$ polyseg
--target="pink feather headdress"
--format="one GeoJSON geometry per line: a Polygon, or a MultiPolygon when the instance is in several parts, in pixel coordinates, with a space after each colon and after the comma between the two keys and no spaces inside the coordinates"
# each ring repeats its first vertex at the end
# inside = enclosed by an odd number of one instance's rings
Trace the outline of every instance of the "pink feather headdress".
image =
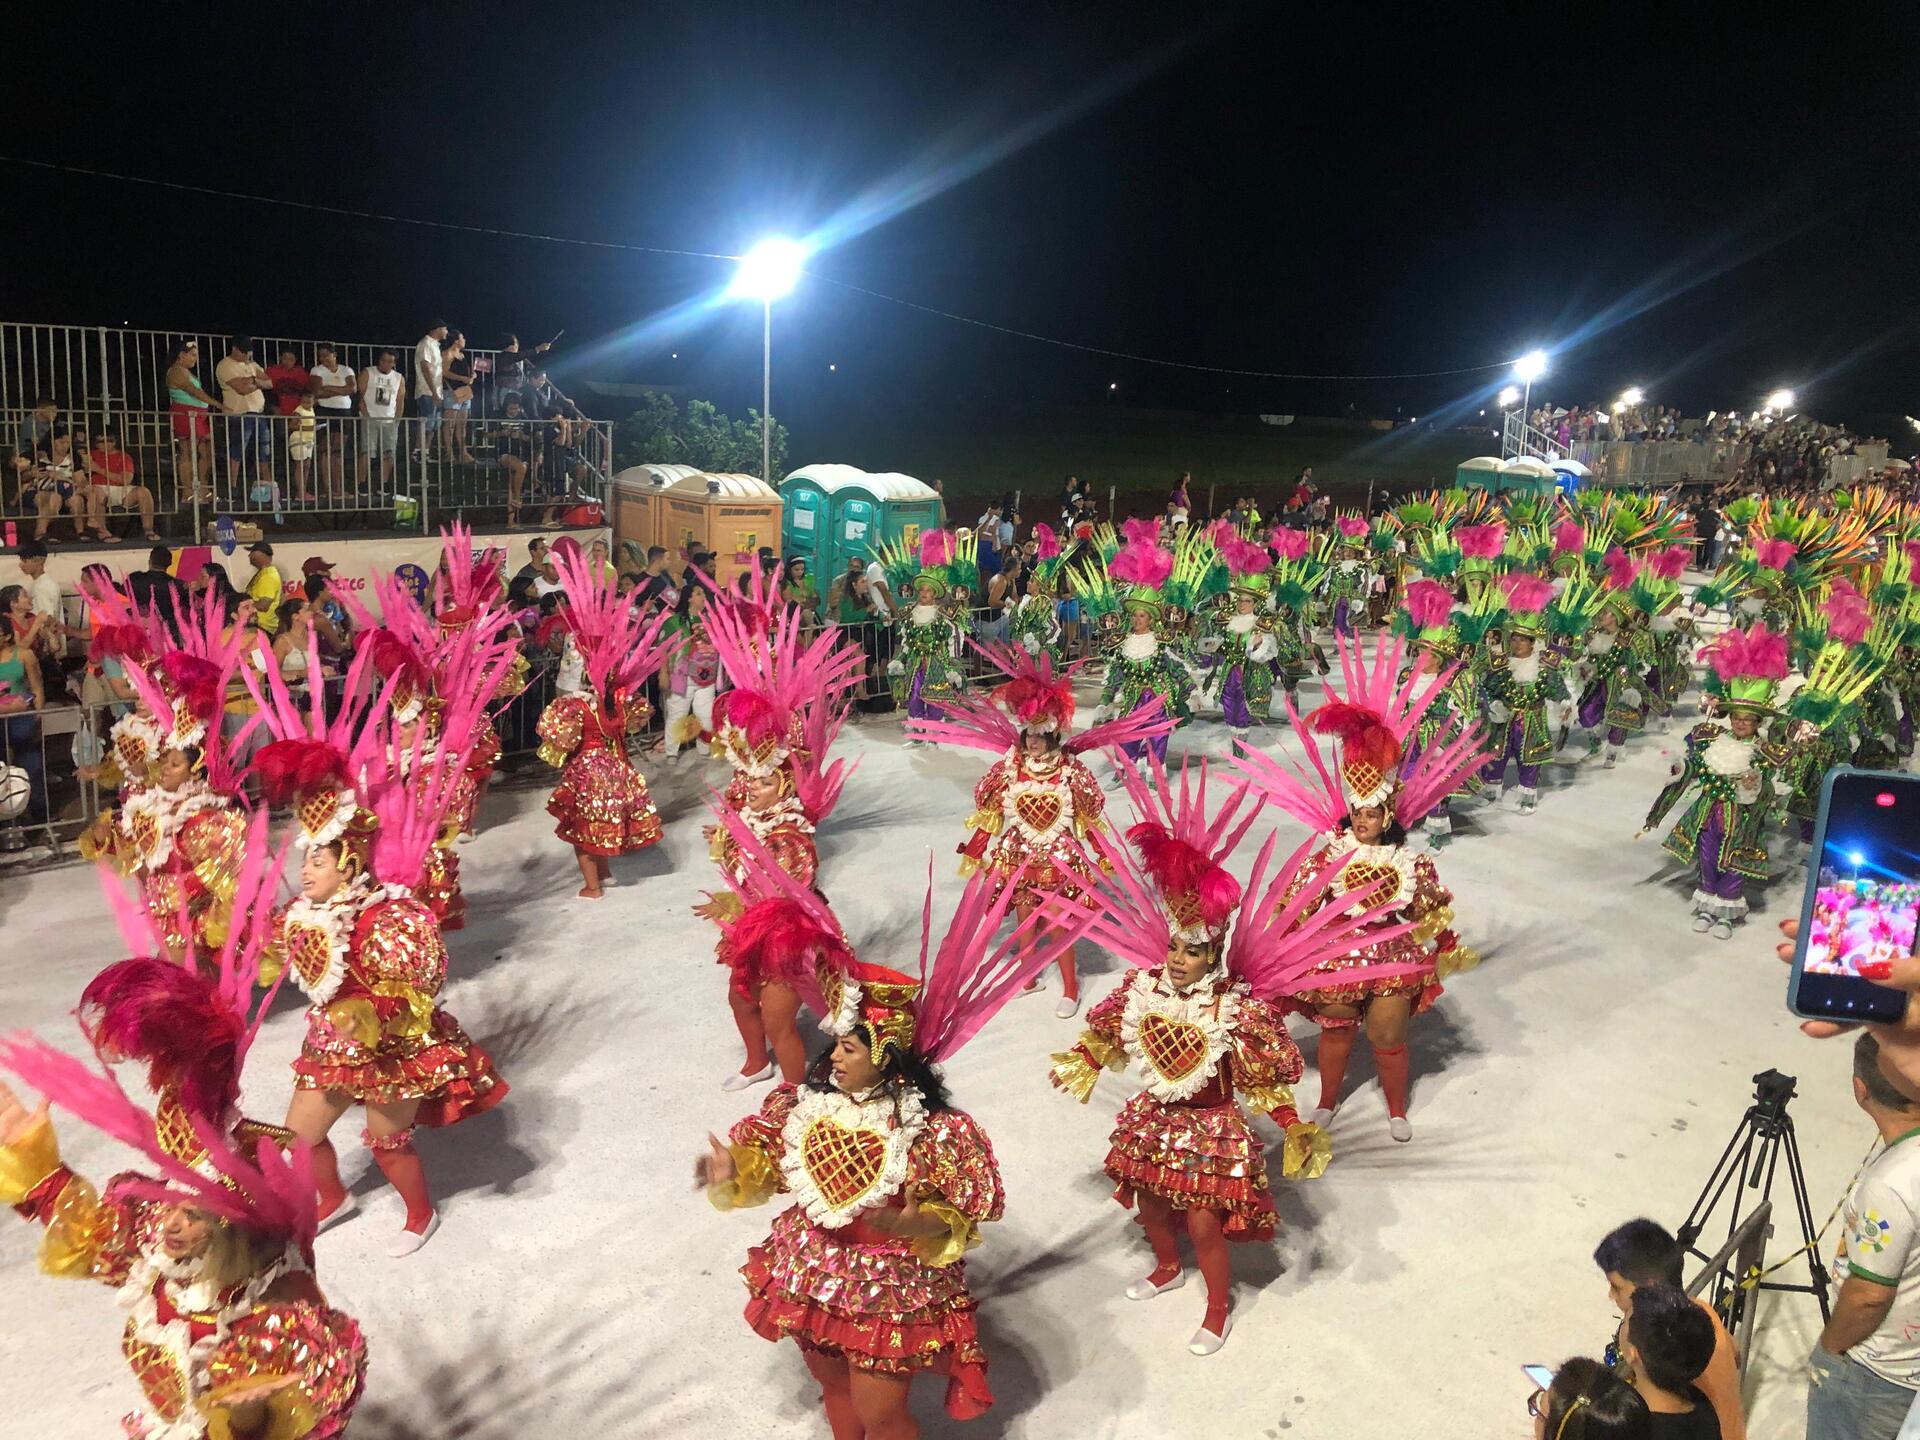
{"type": "Polygon", "coordinates": [[[1524,572],[1511,572],[1500,577],[1498,582],[1506,598],[1507,609],[1514,614],[1539,614],[1553,597],[1553,588],[1550,582],[1524,572]]]}
{"type": "Polygon", "coordinates": [[[1272,559],[1265,547],[1246,540],[1229,531],[1218,547],[1229,574],[1237,578],[1264,573],[1272,567],[1272,559]]]}
{"type": "Polygon", "coordinates": [[[1412,624],[1419,629],[1433,629],[1447,625],[1450,620],[1455,599],[1445,586],[1431,580],[1421,579],[1411,582],[1406,588],[1405,607],[1412,624]]]}
{"type": "Polygon", "coordinates": [[[1503,521],[1487,524],[1460,526],[1453,533],[1463,556],[1475,559],[1490,559],[1500,554],[1506,543],[1506,527],[1503,521]]]}
{"type": "Polygon", "coordinates": [[[458,519],[442,529],[443,543],[441,567],[434,577],[432,594],[434,617],[439,625],[453,627],[470,623],[486,611],[504,603],[504,591],[501,582],[506,557],[503,548],[490,546],[474,558],[472,529],[458,519]]]}
{"type": "Polygon", "coordinates": [[[1791,563],[1797,554],[1797,547],[1792,541],[1781,539],[1763,539],[1756,543],[1753,550],[1755,562],[1763,568],[1782,571],[1791,563]]]}
{"type": "MultiPolygon", "coordinates": [[[[1363,657],[1357,639],[1337,636],[1341,680],[1327,689],[1340,710],[1322,706],[1323,724],[1360,736],[1374,723],[1390,734],[1402,753],[1428,708],[1441,697],[1457,666],[1430,675],[1410,668],[1400,680],[1406,644],[1398,635],[1381,640],[1370,662],[1363,657]]],[[[1326,732],[1305,722],[1289,700],[1287,710],[1302,743],[1313,778],[1290,762],[1251,750],[1231,761],[1271,803],[1318,831],[1338,831],[1351,803],[1337,763],[1332,763],[1316,735],[1326,732]]],[[[1432,738],[1411,764],[1403,767],[1392,800],[1395,816],[1403,825],[1424,816],[1486,760],[1487,738],[1483,727],[1454,724],[1432,738]]]]}
{"type": "Polygon", "coordinates": [[[1728,628],[1700,651],[1722,681],[1730,683],[1737,680],[1783,680],[1788,672],[1788,645],[1786,636],[1770,630],[1763,622],[1745,631],[1735,628],[1728,628]]]}
{"type": "Polygon", "coordinates": [[[922,532],[919,543],[919,561],[923,570],[935,568],[947,564],[952,558],[954,546],[954,535],[943,529],[935,529],[922,532]]]}
{"type": "Polygon", "coordinates": [[[577,543],[564,549],[557,541],[551,550],[566,598],[565,619],[583,662],[586,677],[598,703],[603,703],[608,688],[632,692],[651,674],[660,669],[678,647],[679,638],[664,634],[671,613],[659,608],[649,619],[644,610],[617,592],[616,581],[592,567],[577,543]]]}
{"type": "Polygon", "coordinates": [[[1586,529],[1577,522],[1566,521],[1554,527],[1552,534],[1552,549],[1556,556],[1571,554],[1578,555],[1584,552],[1586,541],[1586,529]]]}
{"type": "Polygon", "coordinates": [[[1661,548],[1650,558],[1649,567],[1654,575],[1661,580],[1670,582],[1678,580],[1684,572],[1694,552],[1684,544],[1661,548]]]}
{"type": "Polygon", "coordinates": [[[1074,662],[1060,671],[1047,651],[1035,655],[1018,645],[968,640],[973,649],[1006,678],[984,698],[976,692],[941,700],[942,720],[910,719],[906,728],[909,738],[1004,754],[1018,746],[1024,729],[1058,730],[1065,753],[1076,754],[1143,741],[1172,732],[1175,718],[1164,713],[1158,701],[1075,735],[1067,735],[1074,713],[1072,680],[1085,661],[1074,662]]]}
{"type": "Polygon", "coordinates": [[[1827,619],[1829,635],[1832,639],[1848,645],[1856,644],[1863,640],[1872,622],[1871,607],[1866,598],[1846,579],[1837,579],[1833,584],[1831,593],[1820,609],[1827,619]]]}
{"type": "Polygon", "coordinates": [[[1346,540],[1351,541],[1363,539],[1367,535],[1369,528],[1368,522],[1363,517],[1343,515],[1336,517],[1335,524],[1338,531],[1346,540]]]}
{"type": "Polygon", "coordinates": [[[1311,537],[1308,531],[1282,526],[1275,526],[1269,537],[1272,548],[1282,561],[1296,561],[1305,557],[1308,552],[1311,537]]]}
{"type": "Polygon", "coordinates": [[[1624,591],[1631,588],[1640,570],[1639,564],[1620,547],[1616,546],[1604,553],[1603,562],[1606,572],[1603,582],[1605,588],[1617,591],[1624,591]]]}
{"type": "Polygon", "coordinates": [[[1108,563],[1108,573],[1115,581],[1153,590],[1161,588],[1171,575],[1175,561],[1173,552],[1159,543],[1160,525],[1158,520],[1127,519],[1124,523],[1125,540],[1120,549],[1108,563]]]}
{"type": "Polygon", "coordinates": [[[1037,522],[1033,527],[1032,532],[1036,547],[1035,555],[1036,561],[1044,561],[1056,558],[1061,554],[1061,546],[1053,528],[1044,522],[1037,522]]]}

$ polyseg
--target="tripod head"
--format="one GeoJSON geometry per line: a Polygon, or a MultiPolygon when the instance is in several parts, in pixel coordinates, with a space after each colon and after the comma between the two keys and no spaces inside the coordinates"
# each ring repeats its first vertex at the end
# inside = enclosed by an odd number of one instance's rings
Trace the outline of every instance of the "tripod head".
{"type": "Polygon", "coordinates": [[[1749,1112],[1761,1136],[1770,1138],[1790,1124],[1786,1112],[1787,1105],[1796,1094],[1797,1078],[1772,1069],[1753,1076],[1755,1087],[1755,1102],[1749,1112]]]}

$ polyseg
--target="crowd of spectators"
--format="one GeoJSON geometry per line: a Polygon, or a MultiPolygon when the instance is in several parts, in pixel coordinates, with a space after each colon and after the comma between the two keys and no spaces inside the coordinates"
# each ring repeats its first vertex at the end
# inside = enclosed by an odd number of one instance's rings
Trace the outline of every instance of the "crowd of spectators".
{"type": "Polygon", "coordinates": [[[116,411],[84,406],[76,412],[42,394],[4,440],[11,477],[9,511],[29,520],[37,541],[112,542],[112,521],[126,514],[151,541],[163,519],[177,528],[200,509],[271,511],[280,520],[288,509],[384,507],[396,497],[396,465],[496,469],[504,480],[512,524],[528,499],[540,503],[544,523],[580,489],[591,464],[605,465],[585,412],[553,383],[544,360],[552,341],[523,350],[517,336],[507,335],[495,353],[475,358],[463,333],[435,319],[412,347],[379,348],[358,369],[342,363],[339,346],[282,344],[268,357],[251,337],[234,336],[207,373],[197,339],[183,339],[172,348],[164,374],[164,394],[116,411]],[[170,444],[155,444],[162,407],[170,444]]]}

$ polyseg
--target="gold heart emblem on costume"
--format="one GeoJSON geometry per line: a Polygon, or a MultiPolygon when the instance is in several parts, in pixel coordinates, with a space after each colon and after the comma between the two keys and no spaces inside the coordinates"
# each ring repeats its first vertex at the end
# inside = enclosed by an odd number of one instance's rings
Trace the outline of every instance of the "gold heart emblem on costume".
{"type": "Polygon", "coordinates": [[[132,818],[131,833],[136,849],[144,856],[152,853],[159,840],[159,823],[150,813],[139,813],[132,818]]]}
{"type": "Polygon", "coordinates": [[[1024,792],[1016,798],[1015,807],[1020,819],[1030,828],[1037,831],[1046,831],[1054,825],[1061,814],[1062,804],[1059,796],[1052,792],[1024,792]]]}
{"type": "Polygon", "coordinates": [[[1376,903],[1391,897],[1399,888],[1400,878],[1398,871],[1391,866],[1359,862],[1354,862],[1342,872],[1342,887],[1347,892],[1369,892],[1376,903]]]}
{"type": "Polygon", "coordinates": [[[830,1018],[839,1015],[845,991],[845,984],[841,971],[822,963],[816,965],[816,974],[826,1015],[830,1018]]]}
{"type": "Polygon", "coordinates": [[[138,1340],[129,1335],[123,1343],[123,1353],[134,1372],[154,1412],[169,1423],[179,1420],[187,1410],[187,1393],[185,1381],[172,1354],[163,1346],[138,1340]]]}
{"type": "Polygon", "coordinates": [[[325,974],[332,957],[332,945],[324,930],[308,926],[289,927],[285,937],[285,945],[288,958],[303,983],[310,988],[318,984],[325,974]]]}
{"type": "Polygon", "coordinates": [[[827,1117],[811,1123],[802,1138],[801,1157],[807,1174],[827,1202],[835,1210],[845,1210],[868,1193],[881,1176],[886,1160],[886,1141],[884,1135],[870,1129],[850,1129],[827,1117]]]}
{"type": "Polygon", "coordinates": [[[1158,1012],[1150,1012],[1142,1019],[1139,1029],[1140,1040],[1147,1059],[1167,1081],[1178,1082],[1191,1075],[1206,1058],[1208,1048],[1205,1034],[1200,1027],[1190,1022],[1171,1019],[1158,1012]]]}
{"type": "Polygon", "coordinates": [[[121,735],[115,743],[123,771],[130,775],[137,773],[146,763],[147,757],[145,747],[139,740],[130,735],[121,735]]]}

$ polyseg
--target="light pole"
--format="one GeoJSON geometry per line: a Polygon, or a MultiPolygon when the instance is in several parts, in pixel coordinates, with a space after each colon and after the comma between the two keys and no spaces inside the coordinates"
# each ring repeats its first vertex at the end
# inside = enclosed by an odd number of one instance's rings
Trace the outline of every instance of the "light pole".
{"type": "Polygon", "coordinates": [[[1532,383],[1548,369],[1548,357],[1544,351],[1536,349],[1525,354],[1515,362],[1514,376],[1524,387],[1522,407],[1524,416],[1530,425],[1530,393],[1532,383]]]}
{"type": "Polygon", "coordinates": [[[763,307],[762,480],[771,485],[771,306],[773,301],[791,292],[801,275],[809,251],[799,241],[773,238],[760,241],[743,257],[729,292],[732,297],[759,300],[763,307]]]}

